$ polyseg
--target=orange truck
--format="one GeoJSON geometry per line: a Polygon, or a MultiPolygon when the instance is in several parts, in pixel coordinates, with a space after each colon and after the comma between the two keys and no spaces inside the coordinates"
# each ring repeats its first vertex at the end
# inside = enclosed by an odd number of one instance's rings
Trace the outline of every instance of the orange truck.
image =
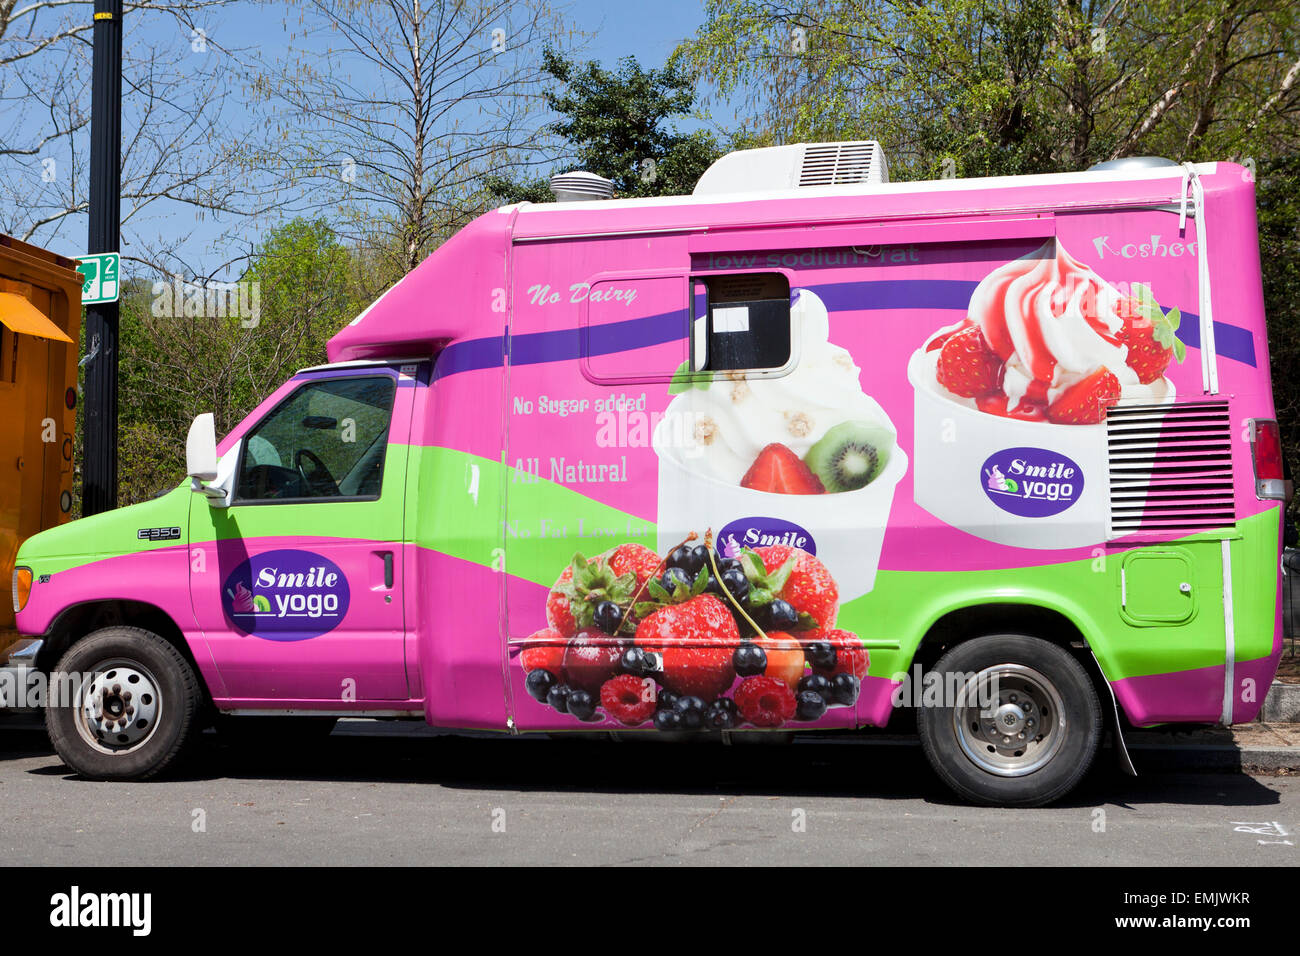
{"type": "MultiPolygon", "coordinates": [[[[77,400],[77,346],[81,316],[82,279],[74,261],[0,233],[0,409],[0,572],[9,580],[17,550],[26,538],[69,519],[72,507],[74,423],[77,400]]],[[[0,653],[17,638],[11,602],[0,602],[0,653]]]]}

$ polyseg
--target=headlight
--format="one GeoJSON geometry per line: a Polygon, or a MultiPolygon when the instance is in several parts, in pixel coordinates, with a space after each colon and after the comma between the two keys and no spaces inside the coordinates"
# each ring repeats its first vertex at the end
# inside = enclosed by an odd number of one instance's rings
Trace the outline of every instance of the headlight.
{"type": "Polygon", "coordinates": [[[13,605],[15,613],[21,612],[25,606],[30,595],[33,578],[31,569],[24,567],[15,567],[12,578],[12,591],[13,605]]]}

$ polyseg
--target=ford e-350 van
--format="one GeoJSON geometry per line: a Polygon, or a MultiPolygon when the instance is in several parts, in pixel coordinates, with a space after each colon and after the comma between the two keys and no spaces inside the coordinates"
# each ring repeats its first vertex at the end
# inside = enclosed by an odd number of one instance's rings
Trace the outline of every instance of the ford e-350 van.
{"type": "Polygon", "coordinates": [[[915,707],[923,748],[940,777],[967,800],[1024,805],[1059,799],[1088,771],[1105,727],[1247,722],[1257,714],[1280,657],[1279,566],[1282,465],[1270,387],[1251,175],[1237,164],[1139,163],[1072,174],[889,184],[876,144],[791,145],[721,158],[688,197],[511,205],[476,219],[330,340],[330,364],[297,373],[217,444],[207,415],[189,433],[189,479],[166,496],[39,534],[22,546],[13,586],[19,628],[41,642],[36,666],[83,678],[46,712],[52,744],[71,769],[94,778],[140,778],[159,772],[215,714],[412,717],[440,727],[526,732],[757,733],[884,726],[897,706],[915,707]]]}

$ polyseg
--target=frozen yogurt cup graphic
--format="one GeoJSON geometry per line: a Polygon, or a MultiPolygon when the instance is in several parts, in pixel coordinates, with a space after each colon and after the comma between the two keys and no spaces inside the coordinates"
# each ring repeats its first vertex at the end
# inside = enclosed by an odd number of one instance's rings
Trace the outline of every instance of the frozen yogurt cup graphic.
{"type": "Polygon", "coordinates": [[[792,293],[791,320],[797,360],[789,372],[768,378],[722,372],[677,394],[654,431],[653,444],[659,459],[658,540],[663,551],[695,528],[713,528],[723,549],[787,543],[814,553],[835,573],[844,601],[872,590],[896,485],[907,470],[908,457],[898,445],[896,429],[879,404],[861,389],[859,369],[846,349],[829,342],[829,315],[818,295],[801,288],[792,293]]]}
{"type": "Polygon", "coordinates": [[[1148,289],[1137,284],[1125,295],[1053,240],[1031,253],[996,269],[977,284],[964,320],[935,331],[909,360],[908,375],[915,392],[915,497],[917,504],[946,523],[990,541],[1027,548],[1054,549],[1084,546],[1106,539],[1109,501],[1105,412],[1115,402],[1162,404],[1174,400],[1175,388],[1165,373],[1171,363],[1183,361],[1185,347],[1176,337],[1180,314],[1161,310],[1148,289]]]}

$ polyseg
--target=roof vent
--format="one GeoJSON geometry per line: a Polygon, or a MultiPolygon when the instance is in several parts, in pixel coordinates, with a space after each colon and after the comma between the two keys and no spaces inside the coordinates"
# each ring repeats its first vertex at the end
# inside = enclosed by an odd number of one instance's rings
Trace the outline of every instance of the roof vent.
{"type": "Polygon", "coordinates": [[[1132,156],[1098,162],[1088,167],[1088,171],[1131,171],[1156,168],[1175,167],[1181,165],[1171,159],[1153,156],[1132,156]]]}
{"type": "Polygon", "coordinates": [[[888,167],[882,147],[875,141],[853,141],[837,143],[798,144],[732,152],[715,161],[704,173],[694,190],[694,195],[702,195],[781,190],[818,186],[845,186],[889,181],[888,167]]]}
{"type": "Polygon", "coordinates": [[[612,181],[596,174],[584,171],[576,171],[552,176],[550,182],[550,188],[558,202],[598,201],[613,198],[614,186],[612,181]]]}

